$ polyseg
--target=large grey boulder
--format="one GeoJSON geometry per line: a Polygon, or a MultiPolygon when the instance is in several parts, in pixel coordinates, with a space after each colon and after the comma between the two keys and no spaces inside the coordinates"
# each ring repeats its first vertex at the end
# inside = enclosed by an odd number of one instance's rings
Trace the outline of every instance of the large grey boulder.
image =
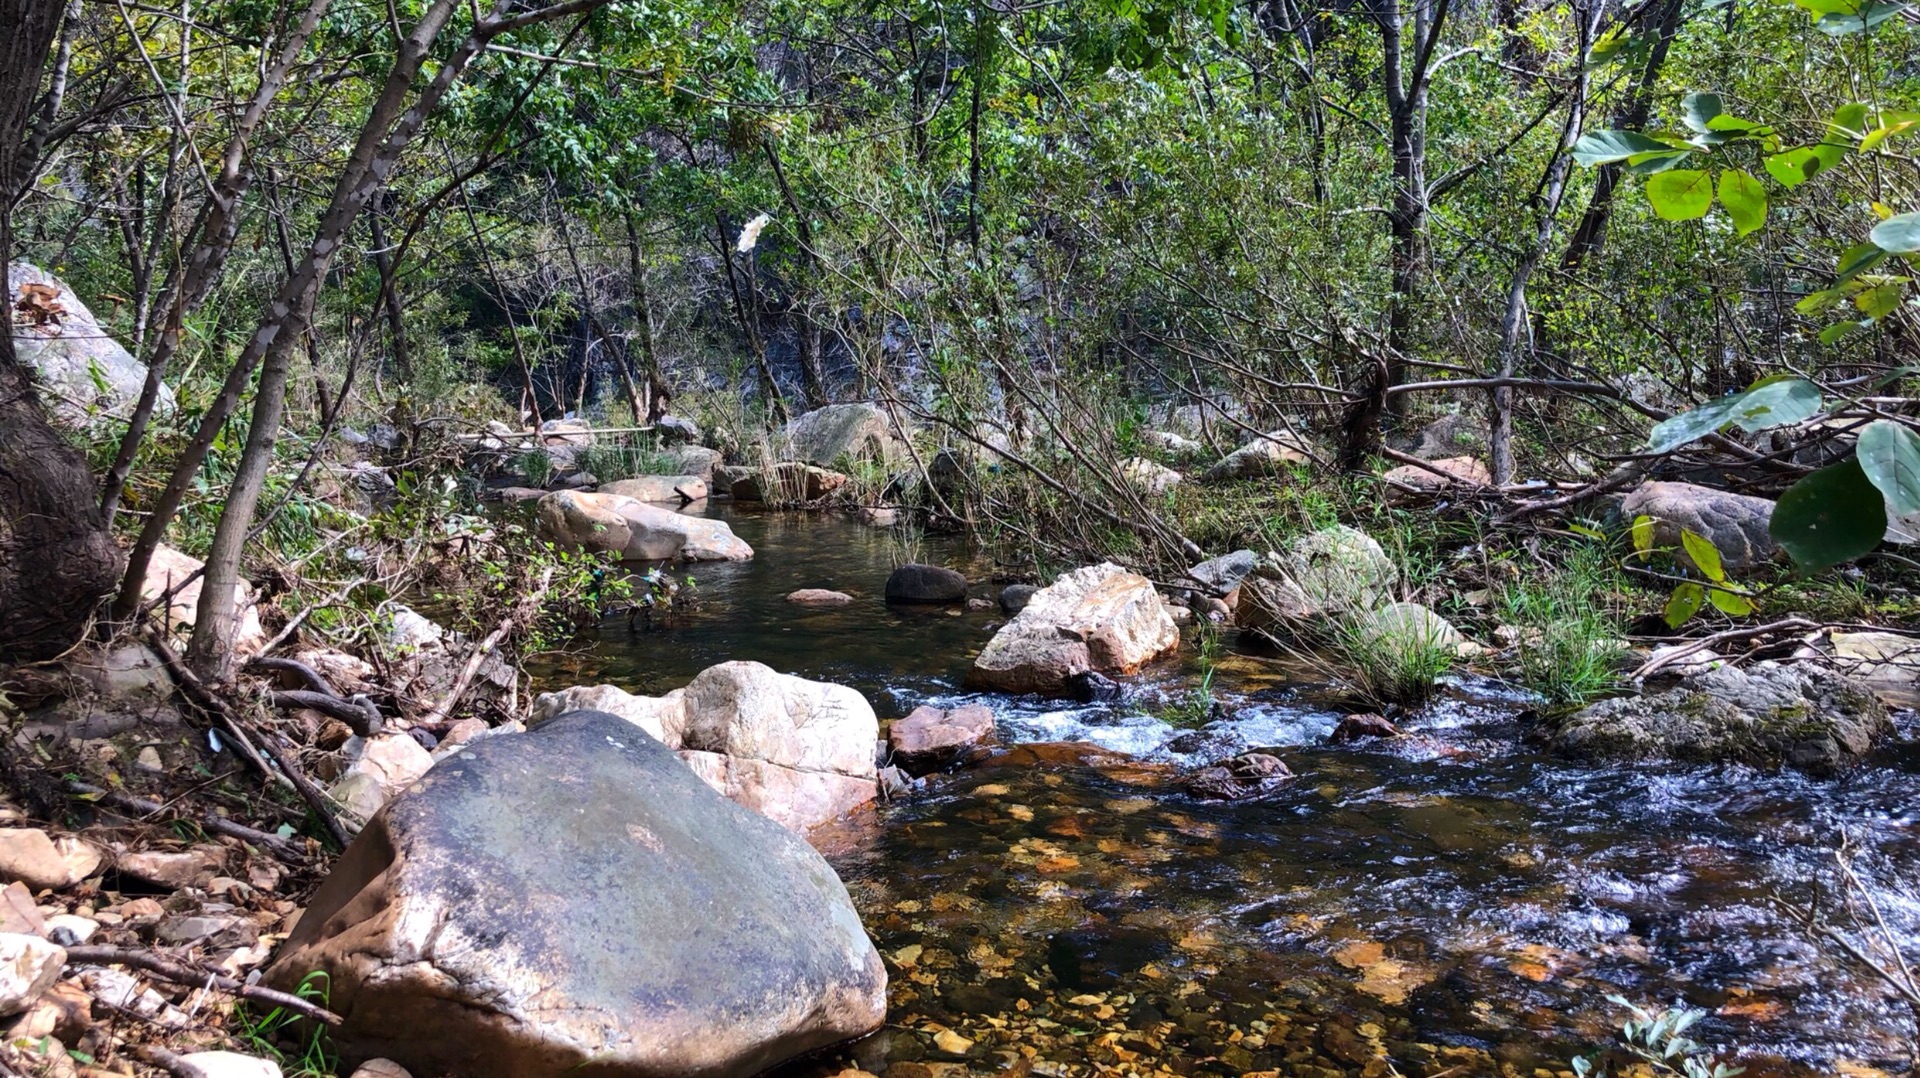
{"type": "Polygon", "coordinates": [[[886,973],[844,888],[825,861],[795,834],[713,793],[669,749],[615,715],[578,710],[534,730],[464,746],[374,817],[319,889],[265,977],[270,984],[292,991],[316,971],[328,976],[328,1005],[345,1020],[332,1034],[346,1066],[385,1057],[416,1073],[460,1078],[594,1076],[601,1078],[747,1078],[788,1059],[869,1033],[884,1020],[886,973]]]}
{"type": "MultiPolygon", "coordinates": [[[[104,417],[124,419],[131,414],[143,390],[147,369],[100,325],[91,311],[64,283],[29,263],[12,263],[8,268],[9,287],[4,308],[10,317],[15,348],[19,359],[36,373],[51,415],[61,424],[76,429],[87,428],[104,417]],[[26,312],[16,312],[16,305],[25,302],[26,312]],[[23,287],[33,293],[23,300],[23,287]]],[[[156,400],[155,415],[168,415],[176,405],[172,391],[163,384],[156,400]]]]}
{"type": "Polygon", "coordinates": [[[1242,549],[1201,562],[1188,571],[1188,577],[1213,594],[1223,596],[1238,587],[1246,577],[1254,571],[1260,560],[1259,554],[1251,549],[1242,549]]]}
{"type": "Polygon", "coordinates": [[[874,747],[879,735],[878,719],[866,699],[849,687],[782,674],[757,662],[733,661],[707,668],[685,687],[658,697],[635,696],[611,685],[576,687],[537,698],[532,714],[535,723],[572,710],[591,709],[614,713],[680,754],[689,767],[719,793],[800,833],[872,800],[877,792],[874,747]]]}
{"type": "Polygon", "coordinates": [[[715,470],[722,462],[722,454],[715,450],[701,445],[684,444],[672,446],[663,450],[658,458],[665,469],[675,474],[691,476],[713,484],[715,470]]]}
{"type": "Polygon", "coordinates": [[[948,604],[966,601],[969,583],[962,573],[946,567],[917,563],[909,563],[898,567],[889,576],[883,589],[886,602],[894,604],[948,604]]]}
{"type": "Polygon", "coordinates": [[[1831,774],[1864,755],[1892,729],[1886,708],[1870,689],[1828,669],[1809,664],[1781,665],[1767,663],[1745,670],[1727,665],[1684,678],[1680,684],[1661,693],[1608,700],[1588,707],[1562,720],[1551,737],[1555,748],[1571,756],[1604,760],[1671,759],[1687,761],[1737,761],[1761,765],[1784,765],[1819,774],[1831,774]]]}
{"type": "Polygon", "coordinates": [[[1073,571],[1033,595],[1022,609],[996,633],[977,658],[966,679],[971,687],[1014,693],[1063,694],[1082,674],[1131,674],[1147,662],[1177,648],[1180,636],[1173,618],[1151,582],[1110,562],[1073,571]]]}
{"type": "Polygon", "coordinates": [[[832,465],[844,457],[854,459],[892,459],[902,450],[892,422],[881,408],[868,402],[825,406],[798,417],[784,431],[791,459],[818,465],[832,465]]]}
{"type": "Polygon", "coordinates": [[[1327,620],[1356,611],[1374,611],[1391,602],[1399,579],[1398,569],[1377,542],[1363,532],[1342,524],[1296,538],[1288,549],[1264,556],[1242,583],[1235,614],[1239,627],[1276,635],[1286,631],[1314,630],[1327,620]]]}
{"type": "Polygon", "coordinates": [[[567,547],[611,551],[626,560],[741,561],[753,558],[752,547],[736,536],[724,521],[685,515],[623,495],[562,490],[543,496],[536,507],[537,534],[567,547]]]}
{"type": "Polygon", "coordinates": [[[1312,458],[1305,443],[1291,431],[1277,430],[1260,436],[1236,449],[1204,473],[1201,478],[1206,482],[1259,478],[1275,474],[1287,466],[1308,463],[1312,458]]]}
{"type": "Polygon", "coordinates": [[[1683,529],[1710,540],[1718,550],[1725,570],[1734,571],[1758,567],[1774,557],[1778,549],[1768,530],[1774,502],[1768,499],[1741,495],[1681,482],[1646,482],[1627,495],[1622,504],[1621,515],[1630,522],[1644,515],[1653,519],[1655,545],[1675,549],[1676,556],[1692,562],[1683,551],[1681,534],[1683,529]]]}

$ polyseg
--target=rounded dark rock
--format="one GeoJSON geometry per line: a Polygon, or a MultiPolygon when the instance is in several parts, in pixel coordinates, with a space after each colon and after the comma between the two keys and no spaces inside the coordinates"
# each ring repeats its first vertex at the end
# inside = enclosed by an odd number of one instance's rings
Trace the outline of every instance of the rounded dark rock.
{"type": "Polygon", "coordinates": [[[943,604],[963,602],[967,596],[967,580],[961,573],[944,567],[915,563],[899,566],[889,577],[885,586],[885,598],[888,603],[911,604],[943,604]]]}
{"type": "Polygon", "coordinates": [[[1003,588],[998,597],[999,606],[1005,614],[1014,615],[1024,609],[1033,596],[1039,590],[1035,585],[1015,584],[1003,588]]]}

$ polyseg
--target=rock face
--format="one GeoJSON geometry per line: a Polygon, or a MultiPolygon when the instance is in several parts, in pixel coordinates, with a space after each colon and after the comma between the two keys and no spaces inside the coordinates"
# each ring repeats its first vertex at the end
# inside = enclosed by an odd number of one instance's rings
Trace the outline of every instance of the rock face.
{"type": "Polygon", "coordinates": [[[887,734],[890,756],[894,765],[914,776],[929,774],[941,770],[954,762],[964,750],[981,743],[992,736],[996,725],[993,713],[984,706],[974,705],[948,710],[922,705],[905,717],[892,723],[887,734]]]}
{"type": "MultiPolygon", "coordinates": [[[[29,263],[15,263],[9,266],[8,309],[16,352],[20,361],[36,373],[50,414],[61,424],[77,429],[89,427],[103,417],[128,418],[142,393],[148,369],[101,327],[88,307],[62,282],[29,263]],[[14,303],[24,300],[25,310],[15,315],[14,303]]],[[[156,416],[170,415],[175,405],[173,392],[163,384],[155,405],[156,416]]]]}
{"type": "Polygon", "coordinates": [[[1110,562],[1069,572],[1032,596],[1025,608],[1000,629],[976,659],[967,679],[970,686],[1014,693],[1061,694],[1076,676],[1087,672],[1128,674],[1178,646],[1178,628],[1151,582],[1110,562]]]}
{"type": "Polygon", "coordinates": [[[785,433],[792,459],[818,465],[833,465],[843,457],[855,459],[890,459],[899,452],[900,445],[887,414],[876,405],[865,403],[828,405],[800,416],[788,425],[785,433]]]}
{"type": "Polygon", "coordinates": [[[810,502],[823,499],[849,482],[848,475],[806,463],[790,461],[780,463],[765,471],[754,470],[733,481],[729,489],[732,497],[739,501],[764,501],[777,503],[810,502]]]}
{"type": "Polygon", "coordinates": [[[706,479],[692,475],[642,476],[600,484],[598,492],[633,498],[643,502],[678,505],[708,497],[709,487],[706,479]]]}
{"type": "Polygon", "coordinates": [[[1303,442],[1294,434],[1284,429],[1263,435],[1238,448],[1205,472],[1201,480],[1209,482],[1257,478],[1271,475],[1288,465],[1307,463],[1312,459],[1303,442]]]}
{"type": "Polygon", "coordinates": [[[1288,550],[1264,557],[1241,583],[1241,594],[1234,610],[1239,627],[1272,633],[1280,629],[1309,627],[1315,622],[1357,610],[1375,610],[1390,602],[1398,577],[1397,568],[1376,541],[1362,532],[1341,524],[1299,538],[1288,550]]]}
{"type": "Polygon", "coordinates": [[[944,604],[964,601],[967,596],[968,583],[964,575],[954,570],[943,567],[916,563],[910,563],[893,570],[885,585],[885,598],[888,603],[909,604],[944,604]]]}
{"type": "Polygon", "coordinates": [[[1428,469],[1409,464],[1388,470],[1382,477],[1386,482],[1386,496],[1388,504],[1406,504],[1424,496],[1446,493],[1457,493],[1492,484],[1492,476],[1486,465],[1476,458],[1463,456],[1433,460],[1428,469]]]}
{"type": "Polygon", "coordinates": [[[74,837],[65,836],[55,839],[40,829],[0,828],[0,879],[21,882],[34,891],[64,889],[92,875],[100,866],[102,858],[98,850],[74,837]]]}
{"type": "Polygon", "coordinates": [[[656,698],[634,696],[612,686],[578,687],[540,697],[534,705],[534,721],[584,707],[607,711],[633,723],[679,754],[689,767],[719,793],[801,833],[876,797],[874,746],[879,736],[878,721],[866,699],[851,688],[784,675],[755,662],[728,662],[706,669],[685,687],[656,698]]]}
{"type": "Polygon", "coordinates": [[[268,983],[290,990],[315,969],[331,978],[329,1006],[346,1020],[333,1036],[347,1064],[385,1057],[416,1073],[470,1078],[593,1075],[603,1078],[749,1077],[790,1058],[865,1034],[884,1020],[886,973],[843,887],[824,860],[793,833],[712,793],[664,746],[613,714],[572,711],[527,734],[490,739],[464,749],[380,813],[341,859],[267,973],[268,983]]]}
{"type": "Polygon", "coordinates": [[[1645,514],[1654,519],[1654,542],[1658,546],[1675,548],[1677,557],[1683,558],[1681,534],[1682,528],[1710,540],[1720,553],[1723,566],[1730,571],[1756,567],[1770,560],[1778,552],[1768,529],[1774,503],[1768,499],[1739,495],[1686,483],[1670,482],[1646,482],[1626,496],[1620,512],[1629,522],[1645,514]]]}
{"type": "Polygon", "coordinates": [[[625,560],[743,561],[753,558],[753,550],[722,521],[689,516],[616,494],[557,491],[542,498],[537,507],[537,530],[541,536],[568,546],[613,551],[625,560]]]}
{"type": "Polygon", "coordinates": [[[1134,457],[1123,461],[1120,466],[1120,472],[1123,479],[1143,495],[1160,497],[1178,486],[1184,478],[1180,472],[1144,458],[1134,457]]]}
{"type": "Polygon", "coordinates": [[[1609,760],[1665,758],[1687,761],[1738,761],[1761,765],[1785,765],[1818,774],[1832,774],[1867,753],[1875,742],[1893,730],[1885,707],[1871,691],[1843,676],[1817,666],[1763,664],[1748,670],[1725,666],[1685,678],[1678,686],[1657,694],[1604,701],[1581,710],[1561,722],[1552,739],[1556,749],[1576,757],[1609,760]]]}

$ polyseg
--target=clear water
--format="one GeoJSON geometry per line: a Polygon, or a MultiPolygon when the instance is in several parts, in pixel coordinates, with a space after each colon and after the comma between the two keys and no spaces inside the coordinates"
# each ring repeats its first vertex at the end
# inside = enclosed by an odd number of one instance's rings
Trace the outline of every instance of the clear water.
{"type": "MultiPolygon", "coordinates": [[[[1913,1018],[1878,982],[1812,943],[1772,898],[1803,904],[1832,874],[1831,850],[1843,834],[1893,931],[1920,957],[1920,843],[1915,832],[1920,756],[1910,731],[1856,772],[1833,782],[1735,767],[1582,767],[1544,755],[1527,740],[1525,697],[1493,683],[1469,680],[1404,725],[1411,737],[1348,747],[1326,743],[1338,714],[1302,672],[1256,654],[1230,654],[1213,682],[1227,717],[1195,732],[1153,718],[1195,685],[1194,671],[1170,661],[1132,681],[1130,703],[1094,706],[962,692],[961,678],[1000,614],[887,609],[881,585],[902,552],[887,533],[838,519],[717,509],[759,553],[751,564],[695,567],[701,607],[677,627],[633,634],[611,621],[582,654],[543,673],[550,684],[611,682],[641,693],[668,690],[714,662],[741,658],[858,688],[886,719],[922,703],[983,702],[995,709],[1003,742],[1030,743],[823,836],[893,974],[887,1031],[792,1073],[827,1075],[853,1065],[906,1078],[969,1072],[1386,1075],[1560,1074],[1569,1055],[1606,1039],[1620,1012],[1605,996],[1709,1010],[1695,1036],[1736,1050],[1752,1075],[1902,1072],[1913,1018]],[[1271,795],[1238,804],[1200,803],[1179,792],[1182,769],[1254,747],[1277,749],[1298,777],[1271,795]],[[856,596],[851,607],[802,608],[782,598],[800,587],[830,587],[856,596]]],[[[917,553],[988,580],[992,559],[935,541],[917,553]]]]}

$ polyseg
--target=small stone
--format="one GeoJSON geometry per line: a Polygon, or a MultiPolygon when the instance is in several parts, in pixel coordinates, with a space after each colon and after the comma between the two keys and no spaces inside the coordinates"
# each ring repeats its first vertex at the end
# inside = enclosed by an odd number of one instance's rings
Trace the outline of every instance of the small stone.
{"type": "Polygon", "coordinates": [[[69,914],[61,914],[47,919],[44,934],[48,940],[63,947],[77,946],[86,942],[98,931],[99,923],[88,918],[69,914]]]}
{"type": "Polygon", "coordinates": [[[1368,713],[1347,715],[1336,725],[1330,739],[1335,743],[1349,743],[1370,738],[1391,738],[1400,736],[1400,732],[1394,724],[1380,715],[1368,713]]]}
{"type": "Polygon", "coordinates": [[[848,604],[854,601],[853,597],[843,592],[817,588],[808,588],[794,591],[785,596],[788,602],[803,605],[823,606],[848,604]]]}
{"type": "Polygon", "coordinates": [[[233,914],[202,914],[166,919],[155,929],[155,937],[159,942],[178,945],[198,942],[223,936],[223,942],[251,943],[257,936],[257,930],[250,919],[233,914]]]}
{"type": "Polygon", "coordinates": [[[433,765],[433,758],[420,743],[405,734],[385,734],[368,739],[352,738],[342,750],[352,761],[330,793],[350,814],[363,821],[371,818],[387,801],[426,774],[433,765]]]}
{"type": "Polygon", "coordinates": [[[214,874],[225,863],[225,850],[220,846],[204,845],[184,851],[144,851],[123,855],[116,861],[116,868],[123,874],[160,887],[174,889],[186,887],[214,874]]]}
{"type": "Polygon", "coordinates": [[[1023,609],[1039,589],[1035,585],[1015,584],[1006,587],[999,593],[998,602],[1003,612],[1009,615],[1017,614],[1023,609]]]}
{"type": "Polygon", "coordinates": [[[156,747],[149,745],[141,748],[136,756],[134,767],[141,771],[155,774],[164,772],[165,766],[156,747]]]}
{"type": "Polygon", "coordinates": [[[412,1078],[410,1072],[395,1062],[385,1059],[373,1059],[364,1063],[353,1072],[351,1078],[412,1078]]]}
{"type": "Polygon", "coordinates": [[[90,876],[99,866],[102,859],[99,851],[72,836],[50,837],[44,830],[20,828],[0,829],[0,878],[22,882],[35,891],[64,889],[90,876]]]}
{"type": "Polygon", "coordinates": [[[907,716],[891,724],[888,733],[888,745],[893,762],[911,775],[924,775],[948,766],[966,749],[990,737],[995,730],[995,719],[991,710],[979,704],[948,710],[923,705],[907,716]]]}
{"type": "Polygon", "coordinates": [[[181,1078],[282,1078],[282,1071],[277,1064],[262,1058],[226,1051],[191,1053],[181,1056],[175,1074],[181,1078]]]}
{"type": "Polygon", "coordinates": [[[456,721],[450,725],[441,741],[442,747],[464,744],[486,733],[489,728],[484,720],[476,718],[469,718],[456,721]]]}
{"type": "Polygon", "coordinates": [[[1292,777],[1292,773],[1280,759],[1269,754],[1249,752],[1196,772],[1187,779],[1186,788],[1189,795],[1206,800],[1239,800],[1260,794],[1292,777]]]}
{"type": "Polygon", "coordinates": [[[950,1030],[942,1030],[934,1035],[934,1045],[941,1052],[956,1056],[963,1056],[975,1046],[973,1041],[950,1030]]]}
{"type": "Polygon", "coordinates": [[[66,961],[66,952],[62,947],[37,936],[13,933],[0,934],[0,1016],[17,1014],[29,1008],[57,981],[66,961]]]}

